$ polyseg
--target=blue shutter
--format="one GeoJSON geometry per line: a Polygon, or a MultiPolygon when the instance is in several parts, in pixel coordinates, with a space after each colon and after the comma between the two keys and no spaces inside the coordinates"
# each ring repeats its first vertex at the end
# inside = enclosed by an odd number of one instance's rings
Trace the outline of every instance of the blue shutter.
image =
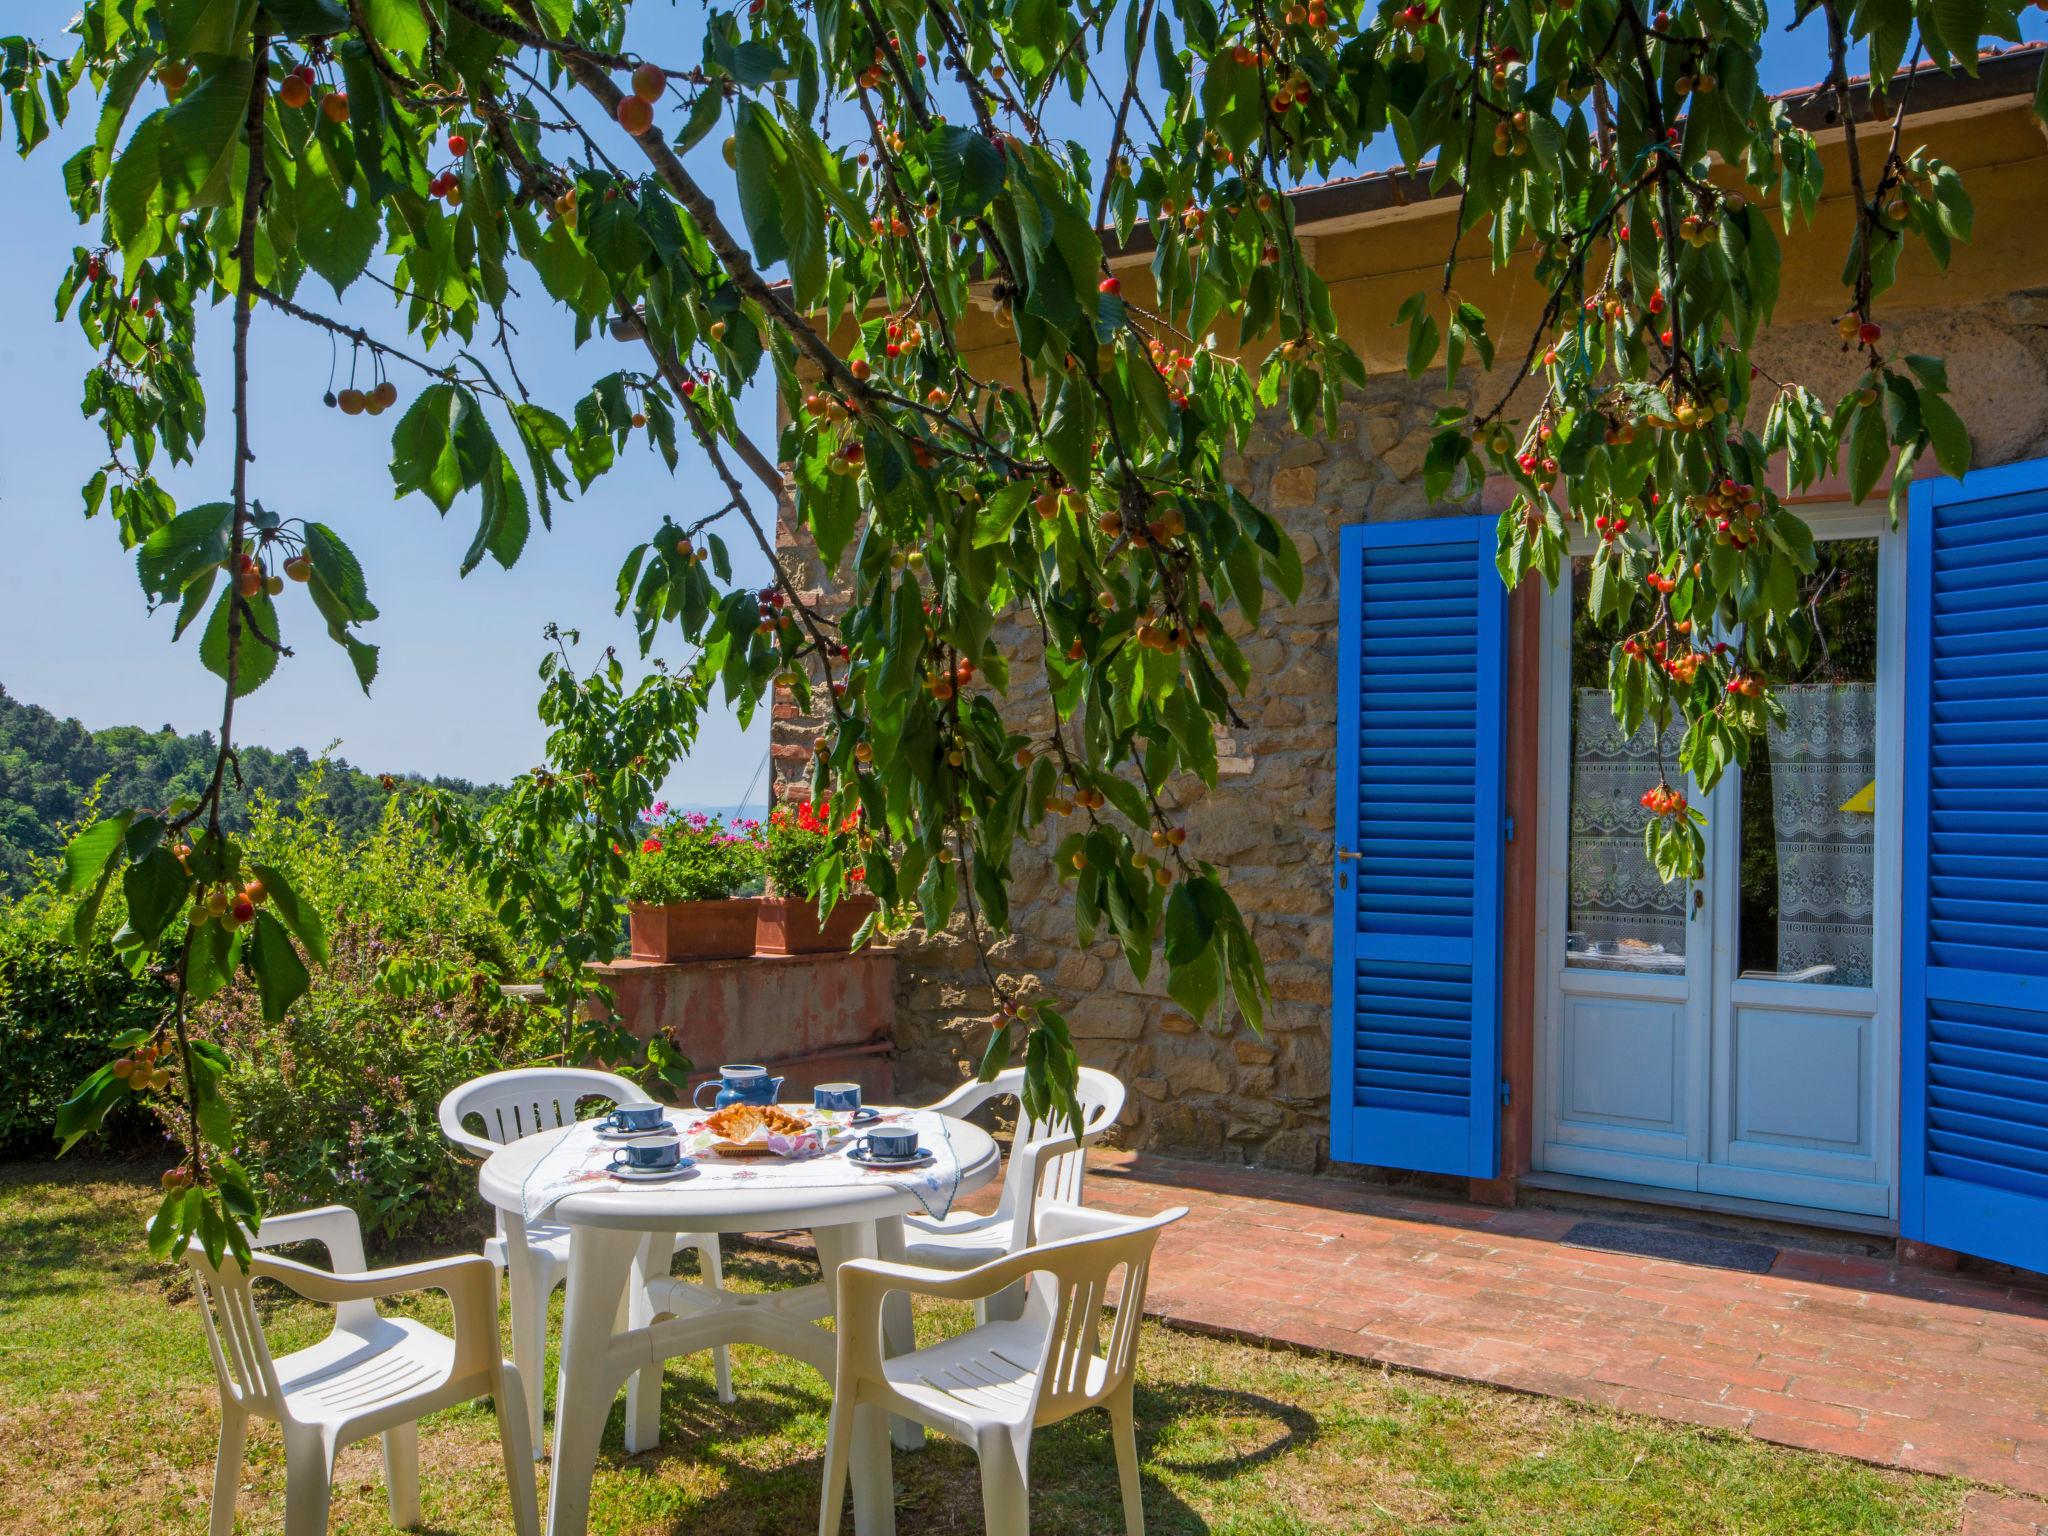
{"type": "Polygon", "coordinates": [[[1337,841],[1336,873],[1332,1047],[1332,1156],[1335,1160],[1479,1177],[1494,1176],[1498,1160],[1506,591],[1494,565],[1495,523],[1488,517],[1345,527],[1341,548],[1337,841]]]}
{"type": "Polygon", "coordinates": [[[2035,462],[1912,486],[1910,511],[1901,1106],[1901,1232],[1907,1237],[2037,1270],[2048,1270],[2048,662],[2048,463],[2035,462]]]}

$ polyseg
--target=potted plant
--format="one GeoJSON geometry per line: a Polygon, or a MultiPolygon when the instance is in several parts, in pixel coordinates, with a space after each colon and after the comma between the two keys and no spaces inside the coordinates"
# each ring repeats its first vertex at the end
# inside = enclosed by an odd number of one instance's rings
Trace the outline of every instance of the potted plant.
{"type": "Polygon", "coordinates": [[[731,828],[698,812],[671,817],[651,827],[638,849],[628,855],[631,953],[637,958],[669,961],[740,957],[754,953],[757,898],[740,893],[759,890],[763,850],[749,827],[731,828]]]}
{"type": "Polygon", "coordinates": [[[849,951],[857,933],[877,909],[876,897],[863,890],[853,890],[865,877],[859,862],[858,807],[836,819],[829,801],[811,802],[807,800],[776,807],[760,831],[768,893],[759,904],[757,953],[775,955],[849,951]],[[822,888],[844,892],[822,917],[814,894],[822,888]]]}

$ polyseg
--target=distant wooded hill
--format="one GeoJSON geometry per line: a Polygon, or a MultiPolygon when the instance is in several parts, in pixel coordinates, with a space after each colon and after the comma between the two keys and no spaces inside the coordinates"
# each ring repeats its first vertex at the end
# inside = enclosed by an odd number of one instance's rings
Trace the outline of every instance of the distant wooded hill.
{"type": "MultiPolygon", "coordinates": [[[[216,750],[210,732],[181,735],[167,725],[153,731],[127,725],[91,731],[75,719],[60,719],[41,707],[18,702],[0,685],[0,893],[17,894],[28,885],[34,860],[56,852],[63,842],[59,828],[76,820],[95,784],[104,778],[103,805],[156,805],[203,790],[216,750]]],[[[238,753],[243,787],[228,797],[228,820],[237,827],[244,822],[249,797],[260,791],[286,804],[297,798],[302,778],[315,767],[316,757],[301,747],[282,752],[246,745],[238,753]]],[[[376,825],[388,797],[376,776],[362,772],[340,759],[327,759],[324,786],[328,811],[346,836],[356,836],[376,825]]],[[[427,782],[482,801],[496,795],[500,787],[437,777],[427,782]]]]}

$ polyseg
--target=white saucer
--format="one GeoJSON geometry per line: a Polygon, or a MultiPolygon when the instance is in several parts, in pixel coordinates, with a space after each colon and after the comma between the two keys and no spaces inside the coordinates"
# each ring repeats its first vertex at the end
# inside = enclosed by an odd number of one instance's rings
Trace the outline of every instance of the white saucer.
{"type": "Polygon", "coordinates": [[[607,1170],[612,1178],[631,1183],[649,1183],[670,1180],[695,1171],[694,1161],[687,1157],[673,1167],[647,1170],[632,1169],[622,1165],[613,1166],[607,1170]]]}
{"type": "Polygon", "coordinates": [[[915,1155],[904,1158],[879,1159],[866,1154],[863,1149],[856,1147],[846,1153],[847,1160],[859,1167],[879,1170],[920,1168],[933,1162],[935,1155],[930,1149],[921,1147],[915,1155]]]}

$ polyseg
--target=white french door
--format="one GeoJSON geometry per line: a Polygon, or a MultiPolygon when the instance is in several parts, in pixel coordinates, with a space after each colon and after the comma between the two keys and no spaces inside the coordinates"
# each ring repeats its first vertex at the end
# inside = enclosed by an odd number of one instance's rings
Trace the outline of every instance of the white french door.
{"type": "Polygon", "coordinates": [[[1748,771],[1730,770],[1706,796],[1677,773],[1675,731],[1660,745],[1650,728],[1623,740],[1604,690],[1608,636],[1585,619],[1585,565],[1548,600],[1543,667],[1542,869],[1534,1167],[1542,1171],[1664,1189],[1888,1218],[1895,1214],[1904,540],[1880,513],[1812,511],[1820,567],[1801,583],[1815,637],[1806,657],[1772,677],[1789,719],[1756,744],[1748,771]],[[1640,794],[1666,773],[1706,815],[1707,856],[1700,880],[1666,887],[1642,859],[1640,794]]]}

